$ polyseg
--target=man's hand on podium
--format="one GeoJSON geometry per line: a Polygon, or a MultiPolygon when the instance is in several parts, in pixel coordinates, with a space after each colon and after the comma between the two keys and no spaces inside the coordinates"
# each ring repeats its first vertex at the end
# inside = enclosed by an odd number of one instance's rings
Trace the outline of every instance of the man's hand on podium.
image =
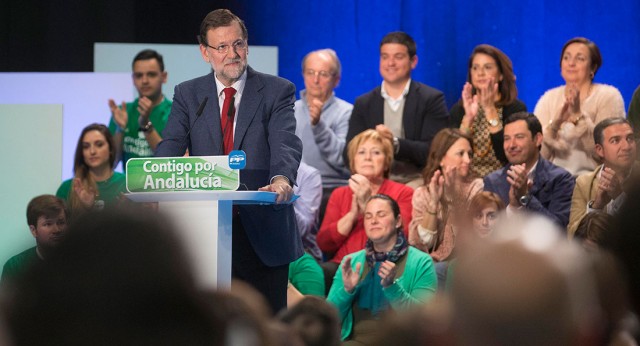
{"type": "Polygon", "coordinates": [[[293,190],[287,178],[283,176],[277,176],[272,179],[271,184],[260,188],[259,187],[259,191],[264,191],[273,192],[277,194],[276,203],[286,203],[290,201],[293,195],[293,190]]]}

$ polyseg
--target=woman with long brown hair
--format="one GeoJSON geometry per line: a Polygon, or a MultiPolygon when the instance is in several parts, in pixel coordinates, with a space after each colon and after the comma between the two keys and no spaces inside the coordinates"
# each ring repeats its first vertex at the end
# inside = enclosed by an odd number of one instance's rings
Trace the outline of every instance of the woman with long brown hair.
{"type": "Polygon", "coordinates": [[[452,126],[471,136],[473,140],[473,172],[482,177],[504,166],[507,162],[503,147],[503,121],[508,115],[518,112],[527,110],[526,105],[517,98],[518,93],[512,63],[506,54],[497,48],[486,44],[482,44],[475,47],[469,59],[467,81],[464,85],[460,101],[451,108],[450,113],[452,126]]]}
{"type": "Polygon", "coordinates": [[[72,212],[94,208],[100,209],[115,204],[125,190],[125,176],[120,173],[114,172],[115,150],[113,139],[106,125],[94,123],[87,126],[82,131],[77,144],[74,160],[74,178],[64,181],[59,188],[56,194],[57,197],[67,200],[71,208],[72,212]]]}
{"type": "Polygon", "coordinates": [[[409,243],[421,250],[430,254],[434,261],[439,262],[445,261],[452,257],[452,253],[455,243],[455,223],[456,215],[463,215],[466,211],[469,200],[484,188],[482,179],[475,177],[471,170],[473,153],[471,137],[456,129],[445,128],[437,133],[431,145],[427,165],[423,171],[424,185],[415,190],[412,201],[413,205],[412,220],[409,226],[409,243]]]}

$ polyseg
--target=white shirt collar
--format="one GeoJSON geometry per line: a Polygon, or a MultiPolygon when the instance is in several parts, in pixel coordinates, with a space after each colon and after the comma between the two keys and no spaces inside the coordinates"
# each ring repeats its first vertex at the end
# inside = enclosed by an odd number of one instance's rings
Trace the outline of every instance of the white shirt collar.
{"type": "Polygon", "coordinates": [[[401,95],[396,99],[393,98],[386,92],[385,87],[385,83],[386,82],[382,81],[381,90],[381,96],[386,100],[390,102],[397,102],[401,100],[408,94],[410,85],[411,83],[411,77],[407,82],[403,91],[401,95]]]}
{"type": "MultiPolygon", "coordinates": [[[[243,74],[242,74],[238,80],[231,85],[235,90],[236,88],[236,99],[238,99],[242,94],[246,83],[247,77],[247,73],[246,68],[243,74]]],[[[227,87],[221,82],[217,79],[217,74],[214,73],[215,77],[216,86],[218,93],[218,98],[219,96],[220,98],[223,93],[223,89],[227,87]]]]}

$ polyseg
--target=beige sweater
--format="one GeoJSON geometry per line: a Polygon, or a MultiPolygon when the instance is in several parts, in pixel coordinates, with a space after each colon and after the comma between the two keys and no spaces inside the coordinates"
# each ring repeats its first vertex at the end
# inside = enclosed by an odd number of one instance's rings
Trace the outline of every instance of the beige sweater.
{"type": "Polygon", "coordinates": [[[596,124],[605,118],[614,117],[625,117],[624,101],[620,93],[615,87],[603,84],[593,84],[591,94],[581,103],[581,111],[583,116],[576,125],[566,121],[560,128],[557,139],[552,138],[550,126],[551,121],[557,117],[565,102],[565,85],[547,91],[539,100],[535,108],[534,113],[542,124],[544,138],[541,152],[543,157],[557,165],[566,169],[575,176],[580,174],[589,172],[594,170],[598,163],[594,159],[594,149],[593,130],[596,124]]]}

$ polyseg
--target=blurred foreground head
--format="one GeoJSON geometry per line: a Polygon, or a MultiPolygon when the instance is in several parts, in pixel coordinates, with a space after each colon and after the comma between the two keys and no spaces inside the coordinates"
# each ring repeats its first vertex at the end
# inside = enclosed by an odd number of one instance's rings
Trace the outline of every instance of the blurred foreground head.
{"type": "Polygon", "coordinates": [[[181,245],[167,220],[149,209],[126,211],[107,210],[97,213],[87,213],[76,220],[68,230],[68,234],[55,256],[45,264],[32,268],[8,295],[5,305],[9,328],[17,345],[81,345],[132,344],[141,345],[162,344],[217,345],[223,339],[224,323],[212,317],[196,291],[192,274],[181,245]]]}
{"type": "Polygon", "coordinates": [[[467,345],[583,345],[597,342],[600,329],[595,327],[600,315],[596,295],[595,284],[589,261],[580,247],[567,241],[553,223],[540,217],[519,218],[515,216],[497,227],[493,235],[460,255],[452,286],[454,329],[458,344],[467,345]]]}

